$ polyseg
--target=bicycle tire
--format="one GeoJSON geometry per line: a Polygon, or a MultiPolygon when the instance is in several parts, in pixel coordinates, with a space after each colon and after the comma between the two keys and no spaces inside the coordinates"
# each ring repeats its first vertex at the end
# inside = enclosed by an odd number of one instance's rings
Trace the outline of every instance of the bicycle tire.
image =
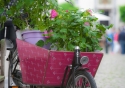
{"type": "MultiPolygon", "coordinates": [[[[14,86],[12,85],[17,86],[21,87],[20,86],[20,83],[12,77],[12,71],[13,73],[14,68],[13,70],[14,65],[12,60],[10,58],[9,63],[8,72],[8,88],[9,88],[9,86],[14,86]],[[12,82],[12,83],[11,84],[11,82],[12,82]]],[[[14,74],[13,74],[14,77],[16,75],[14,74]]]]}
{"type": "MultiPolygon", "coordinates": [[[[76,86],[81,86],[76,83],[78,77],[80,77],[80,76],[83,77],[82,80],[83,80],[84,77],[88,82],[87,83],[89,83],[89,85],[88,84],[83,86],[83,82],[81,83],[83,87],[80,87],[80,88],[97,88],[94,78],[92,76],[89,72],[87,72],[86,70],[79,70],[75,73],[75,88],[77,88],[76,86]],[[85,87],[85,86],[87,86],[85,87]],[[77,84],[77,85],[76,85],[77,84]]],[[[73,75],[70,76],[66,86],[66,88],[73,88],[73,80],[72,79],[73,78],[73,75]]],[[[78,88],[79,88],[79,87],[78,88]]]]}

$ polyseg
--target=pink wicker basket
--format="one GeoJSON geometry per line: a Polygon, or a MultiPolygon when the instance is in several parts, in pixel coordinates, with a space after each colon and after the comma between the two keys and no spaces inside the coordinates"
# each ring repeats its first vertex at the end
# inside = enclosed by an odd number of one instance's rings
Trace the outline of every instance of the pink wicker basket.
{"type": "MultiPolygon", "coordinates": [[[[72,63],[74,52],[60,51],[52,51],[39,47],[36,46],[28,43],[21,40],[17,39],[17,48],[19,56],[21,69],[23,82],[27,84],[32,84],[48,86],[60,86],[62,82],[62,81],[66,66],[70,65],[72,63]]],[[[89,68],[89,70],[88,70],[94,77],[101,61],[103,55],[102,53],[88,52],[81,52],[81,56],[88,56],[89,58],[89,63],[84,66],[85,67],[89,68]]]]}

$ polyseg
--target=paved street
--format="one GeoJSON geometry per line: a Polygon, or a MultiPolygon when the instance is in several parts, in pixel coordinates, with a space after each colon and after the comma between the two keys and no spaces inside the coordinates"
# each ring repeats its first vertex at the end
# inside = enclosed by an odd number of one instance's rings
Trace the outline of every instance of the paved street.
{"type": "Polygon", "coordinates": [[[97,73],[95,77],[95,82],[96,80],[97,86],[99,88],[125,88],[125,55],[115,54],[104,54],[104,56],[98,69],[97,73]]]}
{"type": "MultiPolygon", "coordinates": [[[[95,82],[96,80],[97,86],[99,88],[125,88],[125,55],[115,54],[104,54],[103,58],[99,67],[97,73],[95,77],[95,82]]],[[[4,70],[6,71],[5,73],[6,77],[5,84],[5,88],[7,88],[7,70],[9,69],[4,70]]],[[[7,61],[6,64],[6,68],[8,67],[7,65],[7,61]]]]}

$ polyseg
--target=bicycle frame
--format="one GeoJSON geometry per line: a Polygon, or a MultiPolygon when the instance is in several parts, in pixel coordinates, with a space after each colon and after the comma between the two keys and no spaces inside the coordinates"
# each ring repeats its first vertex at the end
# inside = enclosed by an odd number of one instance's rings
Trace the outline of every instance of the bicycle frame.
{"type": "Polygon", "coordinates": [[[62,83],[61,88],[63,88],[64,84],[64,80],[65,80],[68,69],[69,67],[71,69],[70,72],[68,79],[72,74],[73,76],[72,75],[73,83],[73,88],[75,88],[75,72],[77,72],[77,70],[90,70],[87,68],[82,68],[82,64],[80,62],[80,58],[81,58],[80,54],[80,50],[78,46],[76,46],[76,48],[74,52],[74,58],[72,64],[72,65],[67,66],[65,71],[62,83]]]}
{"type": "Polygon", "coordinates": [[[23,82],[21,80],[15,77],[14,76],[16,69],[17,66],[19,62],[19,57],[17,56],[18,54],[16,49],[14,53],[12,53],[14,52],[10,50],[10,53],[7,59],[8,62],[9,60],[10,66],[13,70],[11,72],[12,77],[16,80],[21,82],[22,84],[23,82]],[[13,64],[15,63],[15,66],[13,68],[13,64]],[[17,57],[16,61],[13,60],[17,57]],[[14,62],[13,63],[13,61],[14,61],[14,62]]]}

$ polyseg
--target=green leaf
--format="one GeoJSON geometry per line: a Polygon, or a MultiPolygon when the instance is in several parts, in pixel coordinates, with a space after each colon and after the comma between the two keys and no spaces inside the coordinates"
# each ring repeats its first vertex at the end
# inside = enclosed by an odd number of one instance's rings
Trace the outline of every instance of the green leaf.
{"type": "Polygon", "coordinates": [[[0,8],[0,14],[3,13],[4,9],[2,8],[0,8]]]}
{"type": "Polygon", "coordinates": [[[59,38],[60,35],[56,33],[53,33],[53,36],[52,36],[54,40],[59,38]]]}
{"type": "Polygon", "coordinates": [[[105,28],[109,29],[113,27],[113,24],[111,24],[105,28]]]}
{"type": "Polygon", "coordinates": [[[112,39],[108,37],[107,37],[108,41],[110,41],[111,43],[112,39]]]}
{"type": "Polygon", "coordinates": [[[102,50],[104,48],[102,48],[98,46],[97,47],[96,45],[95,50],[102,50]]]}
{"type": "Polygon", "coordinates": [[[85,44],[86,40],[84,37],[82,41],[83,42],[84,42],[85,44]]]}
{"type": "MultiPolygon", "coordinates": [[[[62,20],[57,20],[54,22],[58,24],[59,23],[61,23],[62,20]]],[[[60,24],[60,25],[61,25],[62,24],[60,24]]]]}
{"type": "Polygon", "coordinates": [[[122,7],[121,5],[119,9],[120,13],[120,20],[124,22],[125,22],[125,5],[122,5],[122,7]]]}
{"type": "Polygon", "coordinates": [[[65,28],[63,28],[59,30],[61,31],[59,32],[63,33],[67,33],[67,29],[65,28]]]}
{"type": "Polygon", "coordinates": [[[102,36],[102,34],[98,32],[96,37],[99,38],[103,37],[102,36]]]}
{"type": "Polygon", "coordinates": [[[52,2],[51,3],[55,6],[58,6],[57,0],[48,0],[52,2]]]}
{"type": "Polygon", "coordinates": [[[75,26],[78,24],[74,22],[69,25],[75,26]]]}
{"type": "Polygon", "coordinates": [[[103,31],[107,30],[106,29],[104,25],[97,25],[97,28],[103,31]]]}
{"type": "Polygon", "coordinates": [[[44,45],[44,41],[43,40],[39,40],[36,44],[38,46],[43,47],[44,45]]]}
{"type": "Polygon", "coordinates": [[[74,37],[79,36],[78,32],[73,32],[71,33],[74,37]]]}
{"type": "Polygon", "coordinates": [[[66,40],[67,39],[66,35],[62,35],[60,36],[59,37],[66,40]]]}
{"type": "Polygon", "coordinates": [[[68,45],[68,49],[71,49],[73,52],[73,50],[75,46],[71,43],[69,41],[68,45]]]}
{"type": "Polygon", "coordinates": [[[93,31],[91,33],[92,36],[96,36],[97,33],[93,31]]]}
{"type": "Polygon", "coordinates": [[[5,16],[2,16],[1,19],[3,22],[7,19],[6,18],[5,16]]]}
{"type": "Polygon", "coordinates": [[[90,26],[84,26],[85,28],[83,30],[84,33],[88,33],[90,29],[90,26]]]}

